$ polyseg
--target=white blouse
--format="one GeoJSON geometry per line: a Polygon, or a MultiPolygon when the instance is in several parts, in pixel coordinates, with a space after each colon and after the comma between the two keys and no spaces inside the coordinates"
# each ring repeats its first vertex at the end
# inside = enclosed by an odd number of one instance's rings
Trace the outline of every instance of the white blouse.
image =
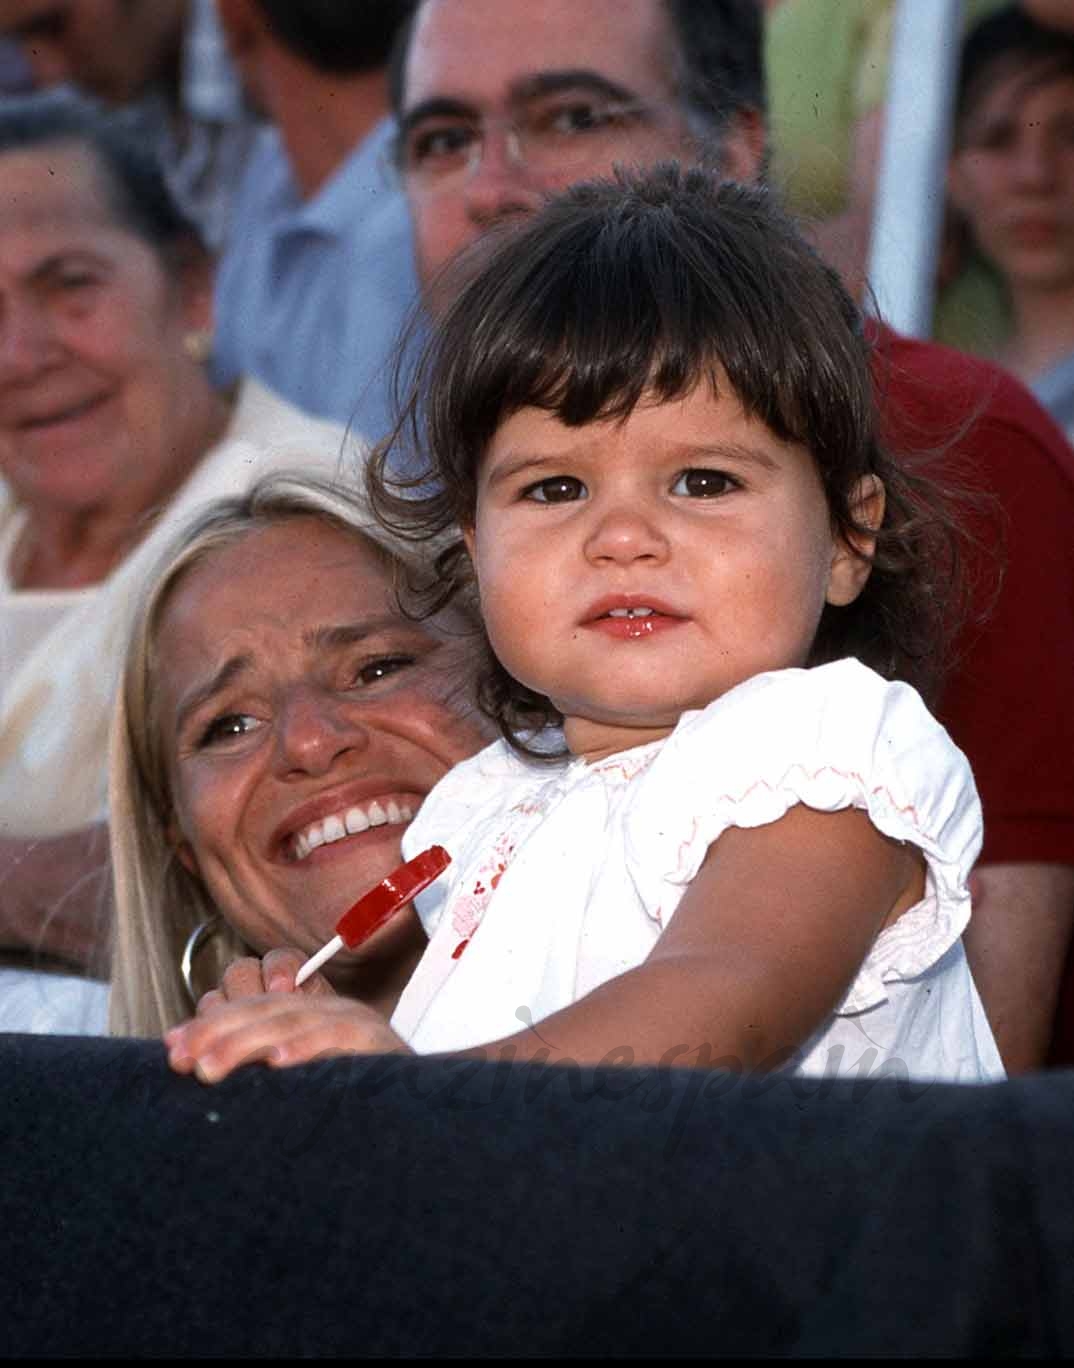
{"type": "Polygon", "coordinates": [[[1003,1068],[960,941],[971,911],[967,880],[981,842],[981,811],[968,762],[910,686],[884,680],[854,659],[757,675],[700,711],[685,713],[670,737],[591,764],[579,759],[550,763],[524,760],[501,740],[452,770],[431,792],[403,841],[407,858],[435,842],[449,850],[454,863],[417,903],[430,943],[399,1003],[391,1024],[419,1052],[464,1049],[519,1032],[645,960],[715,840],[729,827],[757,827],[776,821],[798,802],[823,811],[863,808],[881,833],[919,847],[927,864],[925,897],[880,933],[836,1011],[798,1051],[790,1067],[803,1074],[981,1080],[1003,1078],[1003,1068]]]}

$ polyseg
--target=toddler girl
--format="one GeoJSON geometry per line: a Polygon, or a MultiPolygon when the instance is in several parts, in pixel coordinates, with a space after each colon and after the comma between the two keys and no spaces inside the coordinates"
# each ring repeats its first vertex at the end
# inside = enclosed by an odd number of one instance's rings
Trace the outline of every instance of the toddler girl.
{"type": "Polygon", "coordinates": [[[416,538],[463,529],[441,556],[429,610],[476,585],[492,654],[481,697],[504,738],[454,769],[430,794],[404,839],[405,856],[438,842],[454,856],[447,874],[417,901],[430,943],[389,1024],[363,1005],[300,992],[219,1005],[168,1037],[173,1066],[213,1079],[253,1057],[288,1064],[329,1051],[504,1052],[508,1058],[681,1064],[853,1075],[881,1070],[928,1078],[990,1079],[1004,1072],[959,939],[969,916],[967,879],[980,843],[981,814],[968,764],[921,701],[939,662],[952,578],[947,527],[924,480],[894,466],[877,445],[865,348],[856,311],[836,279],[762,193],[668,167],[574,188],[515,231],[470,275],[437,329],[410,415],[430,468],[401,489],[382,451],[369,476],[381,519],[416,538]]]}

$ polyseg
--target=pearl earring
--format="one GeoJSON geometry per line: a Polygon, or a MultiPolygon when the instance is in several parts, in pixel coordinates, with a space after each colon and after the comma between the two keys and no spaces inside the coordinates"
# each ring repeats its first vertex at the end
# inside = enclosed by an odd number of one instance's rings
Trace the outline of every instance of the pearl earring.
{"type": "Polygon", "coordinates": [[[182,341],[183,349],[187,357],[196,364],[205,364],[209,359],[212,351],[213,335],[209,329],[192,329],[185,334],[182,341]]]}

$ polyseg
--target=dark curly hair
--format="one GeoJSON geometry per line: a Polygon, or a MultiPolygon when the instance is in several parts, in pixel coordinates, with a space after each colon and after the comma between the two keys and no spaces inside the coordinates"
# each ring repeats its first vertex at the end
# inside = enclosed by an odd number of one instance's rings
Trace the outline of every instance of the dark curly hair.
{"type": "MultiPolygon", "coordinates": [[[[546,409],[569,427],[628,416],[643,397],[664,401],[685,397],[700,383],[729,384],[748,414],[762,420],[778,438],[807,447],[816,462],[836,535],[850,542],[873,533],[856,522],[851,505],[860,478],[875,474],[885,486],[886,506],[866,587],[852,605],[825,607],[808,662],[812,665],[854,655],[886,677],[908,680],[928,695],[938,682],[960,561],[957,527],[939,490],[905,458],[896,465],[879,443],[867,344],[859,311],[839,282],[764,189],[714,181],[706,172],[665,165],[577,185],[549,202],[526,225],[481,242],[455,264],[453,301],[443,313],[425,349],[414,388],[396,432],[375,450],[367,469],[368,490],[377,517],[396,534],[421,539],[473,524],[480,462],[501,423],[525,406],[546,409]],[[398,451],[423,453],[422,468],[399,475],[398,451]]],[[[561,720],[550,701],[519,684],[493,659],[482,685],[481,703],[514,747],[528,751],[526,737],[561,720]]],[[[439,556],[437,581],[413,610],[424,614],[473,589],[472,568],[461,539],[455,538],[439,556]]]]}

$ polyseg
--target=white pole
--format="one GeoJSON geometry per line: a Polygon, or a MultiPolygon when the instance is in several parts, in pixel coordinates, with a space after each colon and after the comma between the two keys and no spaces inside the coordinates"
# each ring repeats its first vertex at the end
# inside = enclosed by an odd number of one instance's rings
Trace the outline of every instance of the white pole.
{"type": "Polygon", "coordinates": [[[889,67],[885,119],[867,275],[876,301],[871,305],[896,331],[915,337],[928,337],[931,327],[935,280],[943,218],[945,175],[961,38],[961,0],[898,0],[889,67]]]}

